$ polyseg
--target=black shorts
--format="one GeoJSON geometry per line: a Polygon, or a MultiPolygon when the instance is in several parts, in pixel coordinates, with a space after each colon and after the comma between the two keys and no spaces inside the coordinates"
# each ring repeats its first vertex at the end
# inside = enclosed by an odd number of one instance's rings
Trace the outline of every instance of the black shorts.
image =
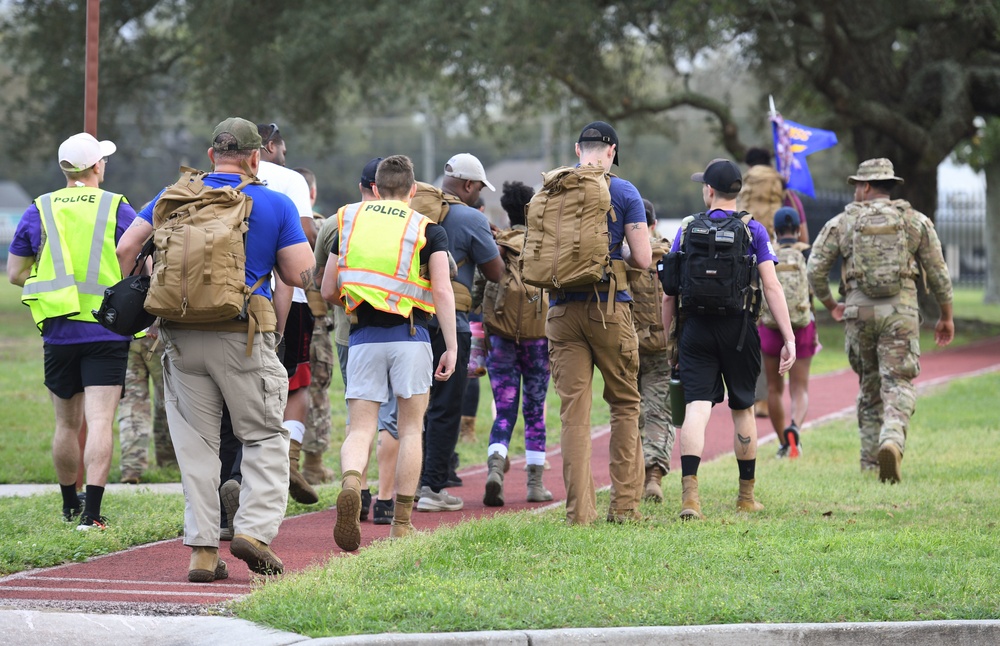
{"type": "Polygon", "coordinates": [[[728,390],[729,408],[736,410],[748,409],[754,404],[756,381],[761,369],[760,339],[753,319],[749,317],[720,317],[705,316],[688,318],[682,328],[679,345],[680,378],[683,384],[686,402],[701,401],[710,401],[714,404],[721,403],[728,390]],[[736,351],[742,327],[746,329],[741,352],[736,351]]]}
{"type": "Polygon", "coordinates": [[[124,386],[130,341],[103,341],[98,342],[64,345],[44,344],[44,383],[51,392],[62,399],[69,399],[90,386],[124,386]]]}
{"type": "Polygon", "coordinates": [[[285,349],[283,362],[289,378],[295,375],[298,365],[310,362],[310,346],[314,327],[315,319],[307,303],[292,302],[284,330],[285,349]]]}

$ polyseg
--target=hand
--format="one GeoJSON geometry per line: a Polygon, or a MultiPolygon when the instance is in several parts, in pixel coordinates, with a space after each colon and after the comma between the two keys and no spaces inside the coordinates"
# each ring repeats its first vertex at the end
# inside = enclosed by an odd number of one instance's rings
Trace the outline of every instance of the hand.
{"type": "Polygon", "coordinates": [[[842,302],[838,302],[835,307],[831,311],[832,317],[835,321],[839,322],[843,320],[844,313],[846,305],[842,302]]]}
{"type": "Polygon", "coordinates": [[[437,381],[447,381],[454,373],[457,357],[457,350],[447,350],[441,357],[434,377],[437,381]]]}
{"type": "Polygon", "coordinates": [[[159,333],[159,318],[146,330],[146,336],[154,340],[158,339],[159,333]]]}
{"type": "Polygon", "coordinates": [[[935,342],[939,347],[943,347],[947,345],[953,340],[955,331],[953,319],[946,320],[939,319],[935,327],[935,342]]]}
{"type": "Polygon", "coordinates": [[[784,345],[780,353],[779,375],[784,375],[790,370],[796,359],[796,352],[795,341],[784,343],[784,345]]]}

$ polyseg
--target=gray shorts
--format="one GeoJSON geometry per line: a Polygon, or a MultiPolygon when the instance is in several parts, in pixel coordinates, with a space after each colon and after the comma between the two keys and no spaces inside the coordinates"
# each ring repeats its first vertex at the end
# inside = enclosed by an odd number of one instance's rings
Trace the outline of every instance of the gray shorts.
{"type": "Polygon", "coordinates": [[[428,392],[432,381],[432,351],[430,343],[406,341],[397,342],[367,343],[350,346],[347,369],[348,376],[344,399],[359,399],[384,403],[389,401],[392,393],[404,399],[428,392]]]}

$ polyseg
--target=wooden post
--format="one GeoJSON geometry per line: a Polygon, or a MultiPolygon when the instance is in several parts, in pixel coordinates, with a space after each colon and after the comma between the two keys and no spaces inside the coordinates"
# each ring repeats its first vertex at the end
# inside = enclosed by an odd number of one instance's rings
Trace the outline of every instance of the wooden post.
{"type": "Polygon", "coordinates": [[[98,74],[100,10],[100,0],[87,0],[86,23],[85,91],[85,116],[84,131],[96,137],[97,133],[98,98],[98,74]]]}

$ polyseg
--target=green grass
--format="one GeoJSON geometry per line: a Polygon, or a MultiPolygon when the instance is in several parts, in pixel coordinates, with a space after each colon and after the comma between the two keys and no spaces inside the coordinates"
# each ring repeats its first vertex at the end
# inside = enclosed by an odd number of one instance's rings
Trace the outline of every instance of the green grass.
{"type": "Polygon", "coordinates": [[[1000,458],[995,403],[1000,374],[955,382],[941,392],[922,398],[910,432],[902,483],[891,487],[858,470],[858,440],[852,422],[835,422],[804,433],[806,455],[795,461],[770,459],[771,445],[764,448],[758,464],[756,493],[767,509],[751,518],[734,513],[737,473],[731,458],[702,465],[699,478],[706,521],[685,523],[678,520],[680,486],[676,473],[666,477],[667,502],[642,506],[650,521],[623,527],[600,522],[589,528],[565,527],[561,508],[539,515],[520,513],[469,522],[395,542],[382,541],[354,556],[333,558],[326,564],[267,584],[231,607],[241,618],[314,637],[363,633],[774,622],[902,621],[940,619],[995,619],[1000,605],[1000,546],[995,539],[1000,500],[995,494],[995,467],[1000,458]]]}

